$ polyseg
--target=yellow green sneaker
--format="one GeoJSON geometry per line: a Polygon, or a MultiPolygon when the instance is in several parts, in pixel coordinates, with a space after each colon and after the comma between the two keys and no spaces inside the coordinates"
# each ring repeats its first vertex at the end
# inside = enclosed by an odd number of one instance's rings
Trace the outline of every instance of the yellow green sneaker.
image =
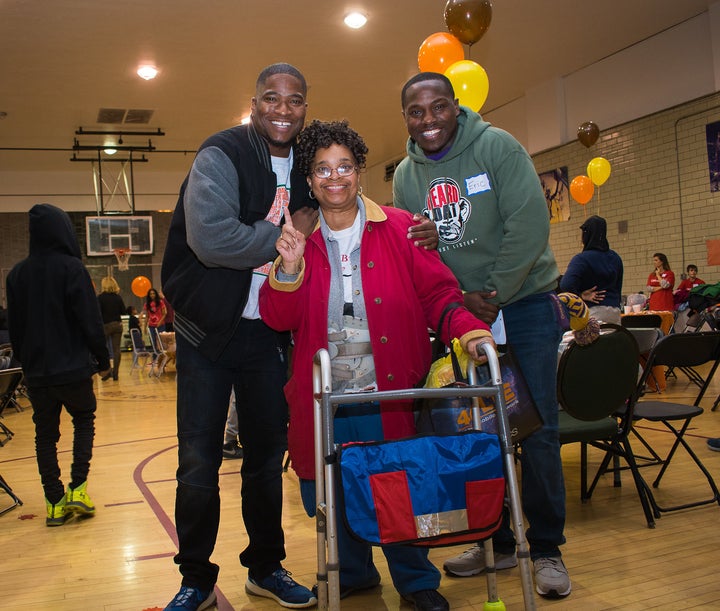
{"type": "Polygon", "coordinates": [[[66,503],[66,494],[56,503],[52,504],[46,497],[46,507],[47,511],[46,524],[49,527],[60,526],[65,523],[68,513],[66,503]]]}
{"type": "Polygon", "coordinates": [[[95,511],[95,506],[87,493],[87,480],[81,484],[81,485],[74,489],[69,486],[66,493],[66,511],[76,513],[74,514],[90,515],[94,515],[95,511]]]}

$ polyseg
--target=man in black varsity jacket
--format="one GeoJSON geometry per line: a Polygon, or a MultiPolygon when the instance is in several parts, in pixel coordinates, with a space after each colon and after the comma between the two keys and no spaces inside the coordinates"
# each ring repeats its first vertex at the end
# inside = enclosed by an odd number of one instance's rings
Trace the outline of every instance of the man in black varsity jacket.
{"type": "Polygon", "coordinates": [[[287,444],[287,405],[282,391],[286,380],[288,335],[271,330],[259,317],[257,297],[273,258],[284,209],[289,207],[296,228],[309,235],[318,219],[304,178],[294,170],[292,146],[305,121],[307,87],[303,75],[290,64],[274,64],[264,69],[257,79],[251,123],[214,134],[203,143],[184,182],[170,228],[162,269],[162,290],[174,309],[177,347],[177,411],[179,454],[175,516],[180,551],[173,560],[180,566],[183,587],[165,609],[199,610],[214,606],[218,566],[209,561],[217,538],[220,509],[218,479],[229,396],[234,387],[239,420],[239,435],[244,454],[242,466],[242,510],[249,541],[239,557],[248,570],[247,593],[274,599],[282,606],[297,608],[313,606],[317,599],[309,589],[295,582],[281,564],[285,556],[282,522],[282,462],[287,444]]]}

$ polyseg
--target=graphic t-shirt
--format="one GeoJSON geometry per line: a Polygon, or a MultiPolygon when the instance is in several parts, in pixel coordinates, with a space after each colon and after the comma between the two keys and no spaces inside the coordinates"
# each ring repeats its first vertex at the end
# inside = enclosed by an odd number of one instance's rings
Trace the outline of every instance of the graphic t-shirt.
{"type": "MultiPolygon", "coordinates": [[[[290,173],[292,168],[293,154],[291,149],[290,156],[286,158],[271,156],[273,170],[276,176],[277,185],[275,198],[265,220],[279,226],[284,214],[284,210],[289,206],[290,196],[290,173]]],[[[253,270],[253,275],[247,303],[242,316],[248,319],[259,319],[259,292],[269,273],[272,265],[272,260],[253,270]]]]}

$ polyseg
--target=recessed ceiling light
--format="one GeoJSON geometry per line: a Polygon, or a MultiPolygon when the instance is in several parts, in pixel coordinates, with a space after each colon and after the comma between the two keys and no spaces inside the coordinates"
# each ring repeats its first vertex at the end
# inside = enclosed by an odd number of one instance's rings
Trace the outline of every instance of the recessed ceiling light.
{"type": "Polygon", "coordinates": [[[146,80],[150,80],[154,79],[157,75],[159,71],[155,66],[151,65],[143,65],[138,68],[137,73],[140,77],[146,80]]]}
{"type": "Polygon", "coordinates": [[[360,12],[350,12],[344,19],[344,23],[349,27],[354,29],[358,29],[363,27],[367,22],[367,16],[360,12]]]}

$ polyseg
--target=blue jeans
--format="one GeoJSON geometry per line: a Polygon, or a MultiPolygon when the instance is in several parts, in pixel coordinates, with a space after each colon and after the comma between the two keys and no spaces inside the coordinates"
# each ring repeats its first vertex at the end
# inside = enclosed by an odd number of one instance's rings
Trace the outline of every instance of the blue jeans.
{"type": "Polygon", "coordinates": [[[231,388],[235,390],[240,440],[244,453],[241,469],[242,512],[249,543],[240,555],[240,562],[248,568],[250,577],[261,579],[280,567],[285,556],[284,535],[281,523],[282,503],[282,460],[287,447],[288,410],[283,391],[287,370],[287,335],[276,333],[261,321],[243,319],[218,361],[211,361],[178,334],[177,339],[177,393],[178,461],[175,515],[180,552],[173,558],[180,567],[183,585],[209,590],[216,584],[219,567],[209,561],[216,542],[220,513],[220,503],[218,470],[222,462],[222,449],[231,388]]]}
{"type": "MultiPolygon", "coordinates": [[[[428,560],[428,549],[403,545],[394,545],[382,547],[395,588],[401,595],[428,589],[436,590],[440,583],[440,575],[438,569],[428,560]]],[[[361,586],[374,580],[378,573],[373,561],[372,546],[356,539],[351,535],[341,517],[337,516],[337,535],[340,571],[340,582],[342,586],[361,586]]],[[[368,405],[367,410],[375,413],[364,415],[356,415],[366,410],[359,406],[339,406],[334,419],[334,437],[336,444],[351,441],[370,441],[383,439],[382,424],[377,406],[368,405]]],[[[315,480],[301,480],[301,495],[304,507],[310,517],[315,516],[315,480]]]]}
{"type": "MultiPolygon", "coordinates": [[[[531,295],[502,309],[508,342],[525,377],[528,387],[545,425],[521,443],[522,495],[522,508],[528,523],[527,537],[532,558],[560,556],[559,546],[564,543],[565,503],[565,491],[558,430],[558,406],[556,396],[556,370],[558,346],[562,336],[562,330],[556,318],[548,293],[531,295]]],[[[509,518],[507,510],[501,528],[493,537],[494,548],[501,553],[512,553],[515,548],[515,539],[509,525],[509,518]]]]}

